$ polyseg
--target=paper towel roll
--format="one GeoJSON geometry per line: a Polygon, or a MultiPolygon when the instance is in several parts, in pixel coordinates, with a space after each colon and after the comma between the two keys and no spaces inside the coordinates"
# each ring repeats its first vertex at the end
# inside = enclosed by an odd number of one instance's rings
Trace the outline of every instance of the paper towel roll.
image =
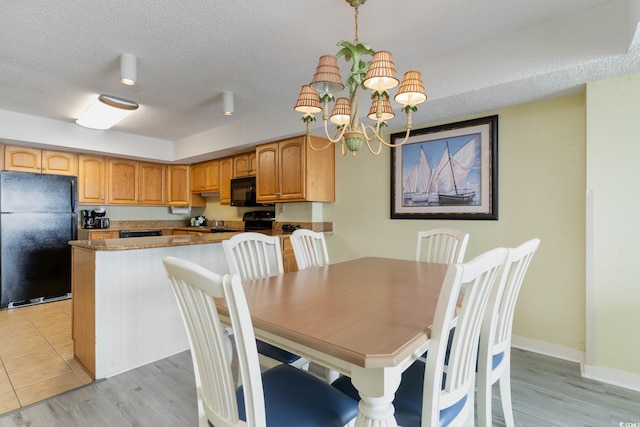
{"type": "Polygon", "coordinates": [[[191,211],[191,207],[186,207],[172,206],[171,209],[171,214],[188,215],[189,215],[191,211]]]}

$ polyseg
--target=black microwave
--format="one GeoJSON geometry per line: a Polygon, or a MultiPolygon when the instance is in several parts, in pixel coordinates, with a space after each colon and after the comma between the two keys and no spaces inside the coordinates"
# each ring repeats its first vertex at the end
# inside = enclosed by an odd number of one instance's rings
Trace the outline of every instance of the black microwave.
{"type": "Polygon", "coordinates": [[[250,176],[248,177],[236,178],[231,180],[231,198],[230,205],[239,207],[250,206],[259,206],[256,202],[256,176],[250,176]]]}

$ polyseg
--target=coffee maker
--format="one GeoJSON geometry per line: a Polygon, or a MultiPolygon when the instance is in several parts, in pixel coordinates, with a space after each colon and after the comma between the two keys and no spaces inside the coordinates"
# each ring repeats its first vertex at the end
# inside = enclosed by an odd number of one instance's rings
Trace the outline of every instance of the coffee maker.
{"type": "Polygon", "coordinates": [[[104,217],[106,215],[106,211],[103,209],[98,210],[81,210],[82,220],[82,228],[87,229],[103,229],[109,227],[109,219],[104,217]]]}

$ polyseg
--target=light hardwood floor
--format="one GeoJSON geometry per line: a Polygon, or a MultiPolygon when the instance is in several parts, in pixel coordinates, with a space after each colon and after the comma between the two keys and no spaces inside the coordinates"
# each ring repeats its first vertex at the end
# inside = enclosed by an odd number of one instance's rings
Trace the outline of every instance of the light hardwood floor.
{"type": "Polygon", "coordinates": [[[81,386],[93,381],[73,358],[73,344],[71,338],[71,299],[49,303],[0,311],[0,414],[19,408],[81,386]]]}
{"type": "MultiPolygon", "coordinates": [[[[197,426],[196,403],[192,364],[189,352],[185,352],[103,381],[98,381],[80,388],[12,412],[0,417],[0,427],[16,426],[49,427],[92,426],[197,426]]],[[[517,426],[579,426],[610,427],[640,425],[640,393],[581,378],[578,364],[519,350],[513,350],[512,367],[512,380],[514,415],[517,426]]],[[[497,388],[494,387],[494,426],[504,426],[498,399],[497,388]]]]}

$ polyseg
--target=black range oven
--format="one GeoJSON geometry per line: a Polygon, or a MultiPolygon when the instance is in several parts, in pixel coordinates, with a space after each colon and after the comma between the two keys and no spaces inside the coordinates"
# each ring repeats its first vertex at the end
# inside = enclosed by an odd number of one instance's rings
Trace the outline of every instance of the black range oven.
{"type": "Polygon", "coordinates": [[[244,229],[245,232],[252,231],[271,231],[275,220],[275,213],[272,211],[251,211],[247,212],[243,215],[244,229]]]}

